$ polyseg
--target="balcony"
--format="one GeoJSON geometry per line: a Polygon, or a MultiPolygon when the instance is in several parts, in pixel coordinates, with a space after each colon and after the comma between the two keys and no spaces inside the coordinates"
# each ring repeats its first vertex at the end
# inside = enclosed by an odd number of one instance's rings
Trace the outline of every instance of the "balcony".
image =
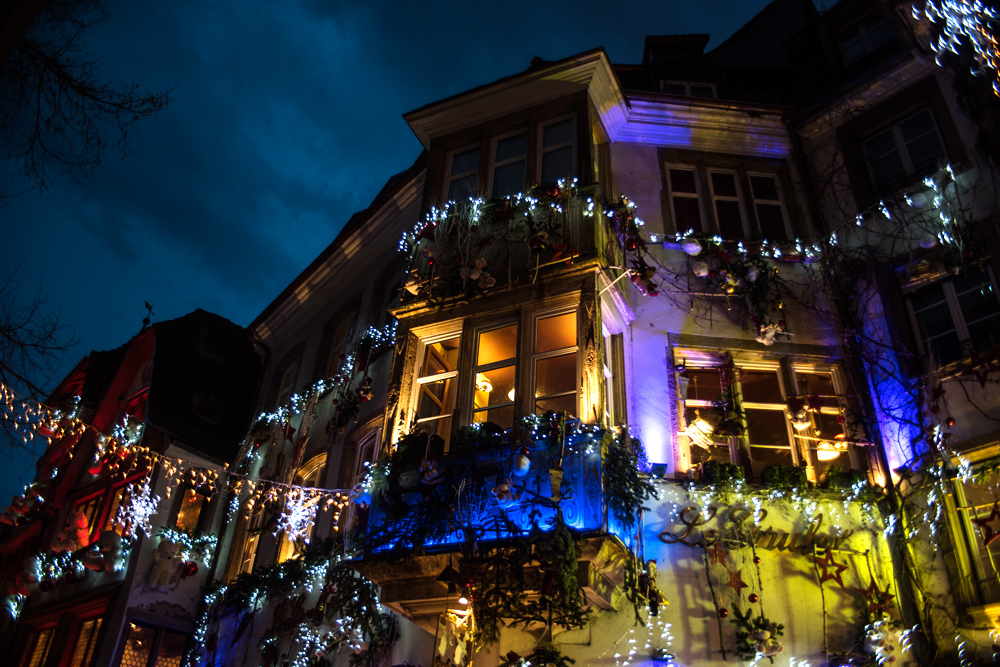
{"type": "MultiPolygon", "coordinates": [[[[523,604],[536,604],[551,586],[551,572],[559,568],[574,575],[588,607],[612,610],[612,593],[624,583],[635,524],[623,526],[622,513],[606,491],[611,482],[607,461],[624,451],[612,432],[574,424],[552,426],[546,420],[534,432],[520,429],[505,433],[489,424],[465,428],[448,455],[435,451],[435,443],[424,434],[407,435],[389,461],[373,470],[370,509],[359,520],[353,545],[364,554],[355,567],[382,588],[382,603],[434,632],[438,613],[456,605],[459,597],[485,596],[492,584],[498,557],[520,569],[514,576],[524,588],[523,604]],[[577,546],[570,563],[545,555],[546,543],[563,539],[559,535],[570,535],[577,546]]],[[[626,456],[636,479],[635,458],[626,456]]]]}

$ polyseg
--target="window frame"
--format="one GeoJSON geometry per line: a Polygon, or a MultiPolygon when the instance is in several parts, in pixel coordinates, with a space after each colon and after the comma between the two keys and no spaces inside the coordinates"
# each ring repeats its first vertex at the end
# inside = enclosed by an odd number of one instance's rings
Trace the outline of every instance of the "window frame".
{"type": "MultiPolygon", "coordinates": [[[[567,147],[571,147],[570,177],[575,177],[579,175],[578,170],[578,128],[577,115],[574,111],[537,122],[535,130],[536,142],[533,152],[531,146],[528,147],[529,154],[534,153],[535,157],[534,182],[538,183],[543,186],[548,186],[554,184],[542,182],[543,161],[546,153],[554,152],[567,147]],[[571,137],[569,141],[546,147],[544,143],[544,131],[546,127],[564,122],[567,120],[571,120],[571,137]]],[[[557,181],[565,176],[558,177],[557,181]]]]}
{"type": "Polygon", "coordinates": [[[893,189],[902,181],[908,181],[919,176],[923,172],[916,169],[901,130],[901,125],[905,122],[923,112],[929,115],[938,144],[938,155],[942,158],[947,158],[948,154],[947,146],[934,110],[929,104],[923,104],[908,109],[872,132],[868,133],[861,138],[859,143],[864,157],[869,180],[875,192],[881,192],[893,189]],[[899,155],[903,170],[903,174],[878,182],[876,178],[873,165],[874,161],[869,152],[868,144],[887,132],[891,133],[896,151],[899,155]]]}
{"type": "Polygon", "coordinates": [[[446,161],[447,167],[444,173],[444,187],[442,193],[442,198],[445,203],[453,201],[456,205],[468,200],[454,201],[449,196],[453,182],[475,175],[477,184],[477,192],[469,196],[475,198],[482,189],[481,179],[483,151],[481,142],[462,146],[448,152],[446,161]],[[457,174],[453,173],[455,157],[473,150],[477,151],[476,167],[457,174]]]}
{"type": "MultiPolygon", "coordinates": [[[[925,357],[930,353],[926,345],[912,300],[913,295],[923,289],[941,284],[949,314],[961,349],[961,356],[944,364],[946,366],[966,360],[974,349],[969,345],[971,338],[967,322],[954,286],[955,275],[947,274],[929,282],[923,282],[903,288],[905,306],[917,351],[921,357],[925,357]]],[[[991,287],[1000,310],[1000,286],[991,265],[986,262],[982,269],[991,287]]]]}
{"type": "Polygon", "coordinates": [[[700,229],[695,229],[694,233],[706,233],[708,225],[702,194],[704,189],[701,184],[702,179],[698,165],[673,162],[668,162],[664,164],[665,183],[668,196],[668,216],[672,223],[675,232],[686,233],[689,229],[680,229],[674,204],[674,198],[694,199],[697,204],[700,229]],[[671,172],[673,170],[690,172],[693,176],[695,187],[695,193],[681,192],[675,192],[672,185],[671,172]]]}
{"type": "Polygon", "coordinates": [[[869,56],[888,44],[899,39],[898,35],[891,22],[885,14],[878,13],[870,15],[837,35],[836,39],[837,47],[843,63],[847,67],[851,67],[863,61],[869,56]],[[885,22],[891,32],[891,36],[886,40],[875,45],[872,41],[869,26],[880,21],[885,22]],[[861,36],[861,42],[865,48],[864,52],[853,58],[848,57],[844,44],[845,40],[856,35],[861,36]]]}
{"type": "Polygon", "coordinates": [[[119,666],[121,665],[132,628],[141,627],[155,631],[146,663],[146,667],[155,667],[159,659],[159,651],[163,643],[164,636],[168,632],[185,637],[185,642],[181,657],[183,662],[184,655],[190,649],[193,633],[189,630],[147,619],[143,617],[128,617],[122,629],[121,638],[116,651],[114,665],[119,666]]]}
{"type": "Polygon", "coordinates": [[[718,94],[718,86],[713,82],[706,82],[682,80],[674,80],[662,79],[659,81],[661,94],[675,95],[700,99],[719,99],[718,94]],[[703,87],[711,89],[712,95],[709,97],[698,95],[692,95],[691,90],[695,87],[703,87]],[[668,85],[673,86],[684,86],[684,94],[668,92],[663,89],[668,85]]]}
{"type": "Polygon", "coordinates": [[[783,226],[785,233],[785,239],[768,239],[774,241],[791,239],[795,238],[784,193],[783,180],[780,173],[763,171],[758,169],[746,170],[746,177],[749,190],[749,205],[752,209],[753,218],[756,222],[757,232],[765,239],[757,207],[758,203],[765,205],[778,205],[781,213],[783,226]],[[754,177],[759,178],[769,178],[773,180],[778,198],[777,200],[763,199],[758,198],[752,182],[754,177]]]}
{"type": "MultiPolygon", "coordinates": [[[[452,419],[459,401],[461,387],[460,372],[462,364],[463,340],[466,336],[460,322],[434,334],[418,338],[418,346],[416,352],[417,363],[413,372],[410,406],[410,412],[412,416],[411,427],[417,429],[420,425],[452,419]],[[431,345],[454,339],[458,339],[458,350],[456,367],[452,370],[425,376],[419,375],[426,361],[426,354],[431,345]],[[422,394],[422,385],[442,380],[455,382],[454,390],[449,397],[446,389],[446,404],[450,402],[450,411],[448,405],[442,406],[442,413],[431,417],[418,419],[419,404],[422,394]]],[[[443,433],[436,433],[445,439],[446,445],[450,440],[450,434],[455,425],[453,421],[443,433]]]]}
{"type": "MultiPolygon", "coordinates": [[[[538,307],[526,307],[517,311],[484,316],[474,316],[412,329],[414,357],[413,368],[402,381],[409,384],[408,412],[399,424],[403,430],[456,415],[460,418],[453,419],[449,433],[462,426],[474,423],[475,374],[514,365],[514,400],[477,410],[481,413],[513,405],[513,423],[528,414],[534,414],[536,371],[536,361],[568,354],[575,354],[575,415],[580,416],[580,402],[583,385],[581,381],[582,370],[580,325],[584,314],[580,302],[580,294],[559,296],[538,307]],[[420,395],[419,386],[443,375],[420,376],[429,345],[459,336],[458,364],[456,370],[446,372],[456,382],[455,405],[451,411],[437,417],[417,421],[416,417],[420,395]],[[565,314],[576,313],[576,345],[535,354],[534,347],[537,335],[536,327],[539,320],[565,314]],[[479,334],[513,325],[518,327],[515,357],[480,365],[476,363],[479,334]]],[[[400,434],[398,429],[392,436],[398,438],[400,434]]],[[[558,396],[571,395],[562,391],[558,396]]]]}
{"type": "Polygon", "coordinates": [[[524,164],[524,172],[522,189],[511,194],[525,191],[528,186],[527,182],[529,178],[529,157],[531,153],[531,134],[528,126],[520,129],[509,132],[498,134],[492,137],[490,141],[489,161],[490,165],[487,181],[489,185],[488,191],[490,197],[498,197],[507,196],[509,193],[495,193],[495,173],[497,168],[507,166],[523,160],[524,164]],[[508,158],[500,161],[497,160],[497,149],[500,142],[521,135],[525,137],[525,152],[519,157],[508,158]]]}
{"type": "Polygon", "coordinates": [[[740,218],[740,225],[744,235],[743,238],[748,238],[752,236],[746,208],[746,198],[743,192],[740,170],[736,169],[707,167],[706,171],[708,187],[708,196],[711,202],[711,210],[713,215],[716,231],[723,236],[717,202],[736,202],[740,218]],[[735,196],[716,194],[713,174],[724,174],[732,176],[736,192],[735,196]]]}
{"type": "MultiPolygon", "coordinates": [[[[820,441],[808,438],[814,437],[812,429],[817,426],[816,415],[809,410],[811,428],[806,437],[801,437],[793,427],[787,404],[789,396],[801,396],[805,394],[803,382],[799,376],[811,375],[829,375],[835,394],[835,405],[820,407],[821,414],[838,415],[847,407],[843,379],[836,363],[808,363],[782,359],[755,360],[732,358],[733,363],[743,372],[762,372],[773,373],[777,379],[781,403],[746,400],[742,380],[736,381],[734,392],[743,412],[745,432],[744,436],[732,436],[715,442],[712,446],[728,446],[728,462],[739,464],[741,460],[740,450],[744,448],[755,480],[768,463],[755,458],[753,448],[784,449],[767,445],[754,444],[750,439],[746,410],[765,410],[782,413],[792,465],[805,468],[810,481],[816,481],[832,463],[818,460],[817,449],[820,441]]],[[[678,370],[717,370],[728,362],[726,358],[720,358],[715,351],[675,348],[674,352],[678,370]]],[[[696,466],[692,453],[698,445],[684,432],[689,425],[686,420],[686,410],[712,408],[712,399],[682,398],[678,395],[678,433],[688,448],[685,457],[691,467],[696,466]]],[[[853,444],[847,443],[846,451],[851,469],[868,472],[867,462],[853,444]]]]}

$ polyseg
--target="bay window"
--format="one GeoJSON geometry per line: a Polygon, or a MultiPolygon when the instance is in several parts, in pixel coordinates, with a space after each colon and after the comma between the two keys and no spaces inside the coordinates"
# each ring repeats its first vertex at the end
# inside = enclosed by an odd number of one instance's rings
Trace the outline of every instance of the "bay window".
{"type": "Polygon", "coordinates": [[[442,437],[446,442],[453,427],[453,416],[458,410],[469,423],[492,422],[505,429],[513,427],[517,419],[527,414],[542,414],[549,410],[578,415],[579,375],[578,316],[576,307],[520,314],[478,324],[457,322],[419,341],[410,402],[412,425],[442,437]],[[460,334],[455,331],[466,324],[466,333],[460,334]],[[471,342],[470,349],[462,350],[466,340],[471,342]]]}

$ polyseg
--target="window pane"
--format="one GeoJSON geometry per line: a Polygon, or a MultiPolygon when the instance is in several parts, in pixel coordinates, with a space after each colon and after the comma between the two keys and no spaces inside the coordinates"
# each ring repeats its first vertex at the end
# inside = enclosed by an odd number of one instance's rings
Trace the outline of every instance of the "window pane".
{"type": "Polygon", "coordinates": [[[460,338],[456,337],[447,340],[427,345],[425,349],[425,359],[423,368],[421,372],[421,377],[425,377],[454,370],[457,368],[460,338]]]}
{"type": "Polygon", "coordinates": [[[473,423],[481,423],[487,421],[493,422],[504,429],[512,428],[513,424],[514,410],[513,404],[503,407],[494,409],[478,411],[473,414],[473,423]]]}
{"type": "Polygon", "coordinates": [[[740,375],[741,388],[744,402],[759,403],[784,403],[781,393],[777,373],[772,371],[752,371],[743,370],[740,375]]]}
{"type": "Polygon", "coordinates": [[[696,97],[711,98],[715,97],[714,89],[710,86],[691,85],[691,96],[696,97]]]}
{"type": "Polygon", "coordinates": [[[759,203],[755,205],[762,238],[770,240],[783,240],[787,238],[787,234],[784,223],[781,206],[773,204],[763,204],[759,203]]]}
{"type": "Polygon", "coordinates": [[[470,175],[451,181],[449,185],[448,196],[448,201],[459,202],[467,201],[470,197],[476,197],[478,193],[478,176],[474,173],[470,175]]]}
{"type": "Polygon", "coordinates": [[[741,216],[738,202],[734,201],[716,201],[715,204],[720,233],[726,239],[735,239],[742,238],[744,235],[741,216]]]}
{"type": "Polygon", "coordinates": [[[537,323],[535,352],[540,353],[575,346],[577,342],[577,332],[576,313],[572,312],[556,316],[539,319],[537,323]]]}
{"type": "Polygon", "coordinates": [[[663,83],[661,92],[667,94],[679,95],[683,96],[686,95],[686,89],[684,83],[663,83]]]}
{"type": "Polygon", "coordinates": [[[184,493],[178,513],[175,525],[178,530],[189,534],[193,534],[197,528],[200,514],[207,500],[203,494],[197,492],[193,489],[187,489],[184,493]]]}
{"type": "Polygon", "coordinates": [[[947,303],[941,303],[937,305],[916,312],[917,324],[923,338],[933,338],[956,330],[947,303]]]}
{"type": "Polygon", "coordinates": [[[1000,344],[1000,315],[994,315],[994,316],[969,325],[968,324],[969,336],[968,346],[972,349],[980,352],[988,349],[1000,344]]]}
{"type": "Polygon", "coordinates": [[[868,51],[867,47],[862,36],[859,28],[842,38],[840,42],[846,62],[849,64],[865,55],[868,51]]]}
{"type": "Polygon", "coordinates": [[[526,161],[521,160],[498,167],[495,167],[491,197],[500,197],[519,193],[525,190],[525,177],[526,161]]]}
{"type": "Polygon", "coordinates": [[[754,198],[758,200],[779,201],[778,191],[775,178],[768,176],[750,176],[751,186],[754,198]]]}
{"type": "Polygon", "coordinates": [[[497,141],[496,150],[495,161],[500,162],[526,155],[527,151],[527,133],[514,136],[503,139],[497,141]]]}
{"type": "Polygon", "coordinates": [[[865,150],[872,167],[873,175],[876,184],[882,184],[906,172],[891,128],[882,132],[865,142],[865,150]]]}
{"type": "Polygon", "coordinates": [[[782,410],[749,409],[744,410],[748,424],[748,434],[750,441],[753,445],[762,445],[776,447],[789,447],[790,443],[784,414],[782,410]]]}
{"type": "Polygon", "coordinates": [[[794,464],[790,449],[776,449],[750,446],[750,453],[755,475],[760,473],[764,466],[770,464],[779,464],[789,466],[795,465],[794,464]]]}
{"type": "Polygon", "coordinates": [[[154,667],[181,667],[184,655],[187,640],[187,636],[168,631],[165,631],[162,638],[156,662],[154,667]]]}
{"type": "Polygon", "coordinates": [[[29,643],[21,662],[24,667],[41,667],[44,663],[48,655],[54,633],[54,629],[49,628],[38,632],[29,643]]]}
{"type": "Polygon", "coordinates": [[[719,397],[721,390],[721,384],[718,371],[715,369],[689,369],[685,372],[689,379],[687,396],[688,400],[711,401],[719,397]]]}
{"type": "Polygon", "coordinates": [[[690,170],[674,169],[669,170],[670,178],[670,186],[672,192],[693,193],[697,193],[694,171],[690,170]]]}
{"type": "Polygon", "coordinates": [[[96,645],[97,636],[102,623],[103,618],[97,618],[86,621],[82,625],[74,649],[69,667],[89,667],[93,658],[96,645]]]}
{"type": "Polygon", "coordinates": [[[543,414],[548,411],[559,412],[566,412],[571,415],[576,415],[576,394],[572,394],[559,397],[537,400],[535,403],[535,414],[543,414]]]}
{"type": "Polygon", "coordinates": [[[438,381],[419,384],[420,396],[417,411],[417,420],[443,415],[451,410],[454,404],[454,394],[456,382],[451,378],[438,381]]]}
{"type": "Polygon", "coordinates": [[[511,365],[476,374],[476,387],[474,393],[474,408],[484,408],[512,402],[514,397],[515,366],[511,365]]]}
{"type": "MultiPolygon", "coordinates": [[[[816,426],[820,431],[819,437],[829,440],[834,440],[839,435],[844,433],[844,425],[837,422],[839,415],[833,414],[820,413],[814,414],[814,418],[816,426]]],[[[813,446],[815,446],[815,441],[811,441],[813,446]]],[[[810,437],[814,434],[809,433],[810,437]]]]}
{"type": "Polygon", "coordinates": [[[868,23],[866,27],[867,29],[869,40],[873,48],[877,47],[892,40],[895,35],[885,16],[881,16],[876,19],[868,23]]]}
{"type": "Polygon", "coordinates": [[[676,229],[679,231],[686,231],[690,228],[696,231],[702,231],[698,201],[696,198],[678,197],[673,197],[673,204],[676,229]]]}
{"type": "Polygon", "coordinates": [[[730,463],[730,449],[728,445],[710,445],[707,449],[699,446],[691,446],[690,451],[691,465],[695,466],[701,463],[711,460],[730,463]]]}
{"type": "Polygon", "coordinates": [[[149,659],[155,637],[154,629],[131,624],[120,663],[120,667],[148,667],[149,659]]]}
{"type": "Polygon", "coordinates": [[[543,129],[543,139],[542,144],[543,148],[549,147],[564,143],[573,141],[573,119],[568,119],[547,125],[543,129]]]}
{"type": "Polygon", "coordinates": [[[567,392],[575,392],[577,387],[576,378],[576,353],[544,359],[536,361],[535,396],[540,397],[550,396],[567,392]]]}
{"type": "Polygon", "coordinates": [[[479,158],[479,148],[472,149],[455,154],[452,159],[452,164],[451,175],[455,175],[464,174],[468,172],[478,170],[479,158]]]}
{"type": "Polygon", "coordinates": [[[713,194],[716,196],[737,197],[737,191],[734,174],[718,172],[712,172],[711,177],[713,189],[713,194]]]}
{"type": "Polygon", "coordinates": [[[947,364],[962,358],[964,356],[962,346],[959,340],[957,333],[953,331],[937,337],[924,340],[925,350],[931,353],[939,364],[947,364]]]}
{"type": "Polygon", "coordinates": [[[919,289],[910,296],[912,306],[915,312],[918,312],[933,305],[945,302],[946,298],[944,292],[943,283],[937,283],[932,285],[919,289]]]}
{"type": "Polygon", "coordinates": [[[508,326],[480,333],[478,337],[477,360],[475,365],[480,366],[503,360],[512,359],[516,356],[517,334],[517,325],[513,324],[508,326]]]}
{"type": "Polygon", "coordinates": [[[811,396],[815,395],[823,397],[820,402],[823,407],[838,407],[838,402],[835,396],[835,390],[831,374],[825,373],[796,373],[796,377],[799,393],[806,396],[811,396]]]}
{"type": "Polygon", "coordinates": [[[547,152],[542,155],[541,166],[541,183],[546,184],[555,183],[561,179],[573,177],[573,146],[568,146],[547,152]]]}

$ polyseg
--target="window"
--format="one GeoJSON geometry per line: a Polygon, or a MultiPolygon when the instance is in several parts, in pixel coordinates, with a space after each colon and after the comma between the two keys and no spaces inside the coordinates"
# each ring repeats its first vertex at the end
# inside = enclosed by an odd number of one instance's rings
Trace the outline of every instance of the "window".
{"type": "Polygon", "coordinates": [[[879,15],[860,24],[840,37],[838,41],[846,64],[850,65],[860,60],[881,46],[893,40],[895,34],[886,17],[879,15]]]}
{"type": "Polygon", "coordinates": [[[263,529],[264,519],[264,504],[257,504],[253,508],[244,528],[245,534],[242,548],[239,552],[239,556],[233,578],[241,574],[253,572],[260,535],[263,529]]]}
{"type": "Polygon", "coordinates": [[[575,132],[575,120],[571,117],[546,124],[541,127],[540,172],[539,183],[544,185],[556,183],[559,179],[572,178],[575,174],[574,164],[575,132]]]}
{"type": "Polygon", "coordinates": [[[76,641],[73,647],[73,651],[69,667],[89,667],[92,663],[96,649],[99,632],[104,618],[97,617],[86,620],[82,622],[76,641]]]}
{"type": "Polygon", "coordinates": [[[534,390],[534,400],[533,413],[542,414],[547,411],[577,413],[577,389],[578,385],[577,350],[577,313],[573,311],[560,314],[543,316],[536,319],[533,356],[534,390]]]}
{"type": "Polygon", "coordinates": [[[749,179],[751,190],[753,208],[762,237],[771,240],[783,240],[788,238],[789,231],[786,224],[786,217],[781,195],[779,181],[775,175],[763,174],[750,174],[749,179]]]}
{"type": "Polygon", "coordinates": [[[27,644],[20,660],[19,667],[43,667],[51,649],[56,628],[52,627],[33,631],[29,636],[27,644]]]}
{"type": "Polygon", "coordinates": [[[660,82],[661,93],[685,96],[707,98],[718,98],[715,83],[699,82],[662,80],[660,82]]]}
{"type": "Polygon", "coordinates": [[[518,134],[498,139],[495,143],[491,196],[500,197],[519,193],[525,190],[526,184],[526,172],[528,145],[528,136],[526,131],[518,134]]]}
{"type": "Polygon", "coordinates": [[[457,202],[466,201],[471,197],[475,197],[479,194],[478,181],[478,172],[480,151],[479,147],[475,147],[456,152],[451,156],[447,190],[447,201],[457,202]]]}
{"type": "Polygon", "coordinates": [[[297,380],[298,366],[298,360],[284,364],[277,376],[278,381],[276,399],[273,407],[279,407],[284,405],[288,402],[294,391],[295,384],[297,380]]]}
{"type": "Polygon", "coordinates": [[[929,108],[925,107],[906,116],[863,141],[863,147],[869,170],[869,174],[876,189],[883,189],[901,185],[903,181],[924,176],[935,170],[939,161],[945,154],[942,141],[933,114],[929,108]]]}
{"type": "Polygon", "coordinates": [[[578,414],[577,396],[580,388],[578,358],[578,311],[569,307],[522,315],[472,328],[468,334],[472,343],[471,353],[463,363],[460,351],[462,336],[456,333],[443,333],[421,341],[415,374],[412,405],[415,423],[447,440],[452,427],[452,417],[461,395],[464,406],[461,412],[472,423],[492,422],[507,430],[524,412],[540,414],[550,410],[578,414]]]}
{"type": "Polygon", "coordinates": [[[118,663],[119,667],[182,667],[189,636],[160,626],[130,623],[118,663]]]}
{"type": "Polygon", "coordinates": [[[666,170],[666,181],[669,204],[669,214],[673,217],[675,231],[684,232],[692,229],[696,232],[717,231],[724,239],[731,240],[758,236],[770,240],[783,240],[789,238],[790,232],[779,174],[774,173],[746,172],[741,168],[706,168],[681,165],[667,165],[666,170]],[[706,211],[707,217],[714,218],[714,225],[704,219],[701,211],[706,211]]]}
{"type": "Polygon", "coordinates": [[[685,353],[679,352],[676,357],[682,361],[678,396],[683,405],[684,422],[680,428],[690,444],[690,462],[692,467],[710,460],[741,462],[740,451],[745,447],[755,478],[770,464],[807,467],[813,480],[819,479],[830,466],[864,467],[862,461],[856,459],[845,442],[842,397],[838,389],[835,371],[827,367],[791,365],[791,376],[784,375],[778,362],[738,362],[734,365],[701,353],[691,353],[691,359],[685,359],[685,353]],[[796,423],[789,411],[789,397],[808,397],[807,420],[796,423]],[[727,378],[732,378],[730,391],[723,391],[727,378]]]}
{"type": "Polygon", "coordinates": [[[329,369],[329,376],[335,376],[346,371],[345,365],[351,345],[355,338],[358,321],[358,311],[356,306],[343,310],[329,323],[331,351],[329,369]]]}
{"type": "Polygon", "coordinates": [[[490,421],[506,429],[513,427],[514,415],[515,391],[517,376],[518,325],[515,323],[500,327],[478,332],[476,336],[475,366],[472,370],[475,378],[473,392],[472,423],[490,421]]]}
{"type": "Polygon", "coordinates": [[[460,335],[451,335],[439,340],[432,340],[424,343],[423,360],[416,379],[415,424],[441,437],[447,442],[451,431],[452,416],[456,400],[460,335]]]}
{"type": "Polygon", "coordinates": [[[686,168],[669,168],[667,172],[668,191],[675,229],[680,232],[691,230],[698,232],[704,231],[701,219],[696,173],[694,169],[686,168]]]}
{"type": "Polygon", "coordinates": [[[995,280],[989,270],[970,270],[964,275],[951,277],[920,288],[909,294],[907,302],[920,353],[924,355],[931,355],[938,364],[945,365],[961,359],[974,352],[981,352],[1000,344],[1000,300],[995,280]]]}
{"type": "MultiPolygon", "coordinates": [[[[324,472],[327,460],[327,454],[321,454],[312,458],[300,467],[293,481],[296,486],[314,488],[320,486],[320,478],[324,472]]],[[[289,539],[287,533],[282,533],[279,544],[277,562],[281,563],[299,554],[311,540],[315,525],[313,521],[305,535],[300,535],[295,539],[289,539]]]]}
{"type": "Polygon", "coordinates": [[[196,533],[201,529],[203,515],[209,504],[208,497],[194,488],[188,487],[180,495],[175,517],[172,523],[175,530],[191,535],[196,533]]]}
{"type": "Polygon", "coordinates": [[[731,171],[709,171],[709,179],[714,210],[720,233],[726,239],[744,238],[749,236],[748,230],[743,217],[741,202],[741,196],[736,173],[731,171]]]}

